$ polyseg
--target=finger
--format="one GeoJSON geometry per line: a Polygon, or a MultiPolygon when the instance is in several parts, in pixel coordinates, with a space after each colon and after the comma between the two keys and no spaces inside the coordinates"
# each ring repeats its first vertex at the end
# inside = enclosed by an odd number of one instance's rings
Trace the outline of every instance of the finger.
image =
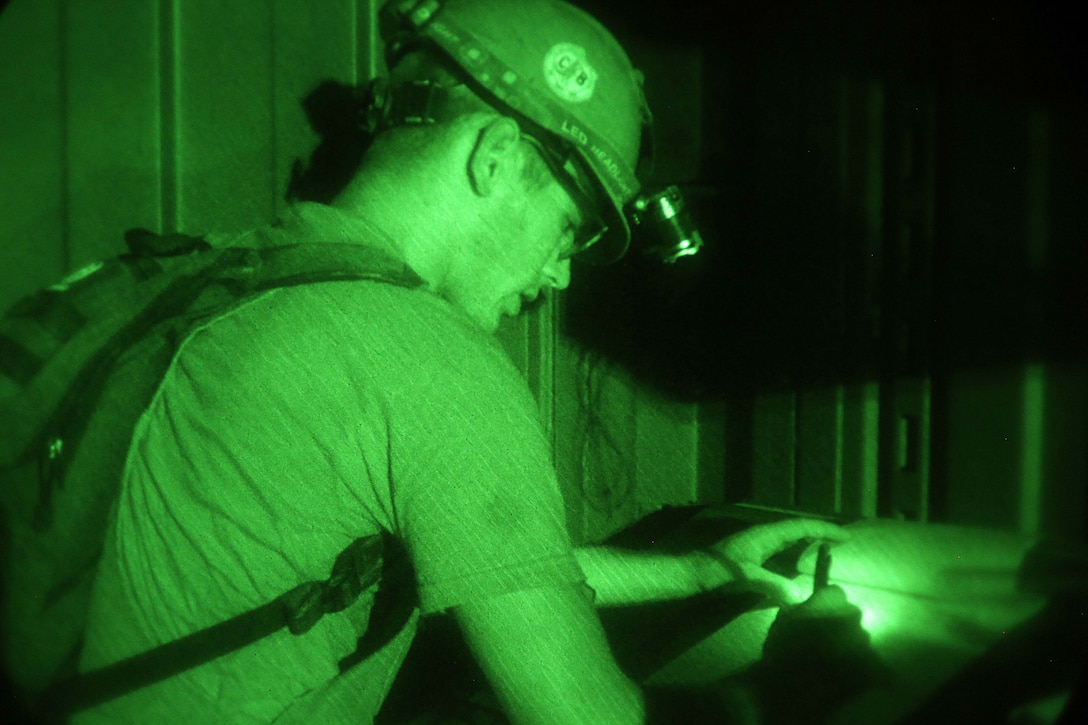
{"type": "Polygon", "coordinates": [[[847,535],[837,526],[828,522],[809,519],[790,519],[773,523],[755,526],[740,534],[727,539],[722,550],[724,555],[738,560],[762,563],[774,555],[789,548],[797,542],[809,538],[831,538],[835,541],[844,540],[847,535]]]}
{"type": "Polygon", "coordinates": [[[851,534],[835,524],[825,521],[810,519],[788,519],[782,521],[754,526],[741,533],[731,536],[711,549],[724,557],[735,561],[763,563],[771,557],[789,548],[799,541],[810,538],[826,540],[836,543],[849,539],[851,534]]]}
{"type": "Polygon", "coordinates": [[[804,538],[823,539],[834,541],[848,541],[852,535],[848,530],[837,524],[825,520],[799,518],[782,523],[791,525],[787,528],[796,540],[804,538]]]}
{"type": "Polygon", "coordinates": [[[842,542],[850,539],[850,534],[838,525],[825,521],[810,519],[793,519],[768,525],[761,542],[761,546],[767,557],[784,550],[804,539],[816,539],[834,542],[842,542]]]}

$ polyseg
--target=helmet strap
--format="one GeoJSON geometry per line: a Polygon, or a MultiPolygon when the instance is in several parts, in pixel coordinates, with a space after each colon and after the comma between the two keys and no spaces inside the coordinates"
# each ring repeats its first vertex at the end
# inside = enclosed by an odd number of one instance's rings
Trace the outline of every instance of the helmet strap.
{"type": "Polygon", "coordinates": [[[364,115],[364,125],[371,134],[391,127],[427,125],[433,124],[444,117],[449,102],[449,89],[428,80],[416,80],[393,85],[383,78],[378,78],[369,83],[367,100],[368,106],[364,115]]]}

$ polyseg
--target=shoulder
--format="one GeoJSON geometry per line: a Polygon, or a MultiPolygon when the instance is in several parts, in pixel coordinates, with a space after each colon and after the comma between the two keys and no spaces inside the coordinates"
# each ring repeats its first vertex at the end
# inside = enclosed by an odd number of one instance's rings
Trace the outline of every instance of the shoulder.
{"type": "Polygon", "coordinates": [[[468,316],[427,290],[369,281],[321,282],[276,290],[247,305],[219,324],[218,337],[229,338],[240,354],[287,355],[304,365],[353,380],[381,381],[386,386],[393,385],[407,393],[415,390],[423,394],[437,385],[445,386],[447,395],[468,394],[487,386],[519,394],[524,382],[496,338],[475,325],[468,316]]]}
{"type": "Polygon", "coordinates": [[[477,327],[468,316],[427,290],[371,281],[346,281],[321,283],[281,289],[267,301],[267,313],[318,325],[326,333],[337,332],[344,341],[393,353],[402,350],[414,353],[431,352],[451,361],[462,355],[506,358],[496,338],[477,327]]]}

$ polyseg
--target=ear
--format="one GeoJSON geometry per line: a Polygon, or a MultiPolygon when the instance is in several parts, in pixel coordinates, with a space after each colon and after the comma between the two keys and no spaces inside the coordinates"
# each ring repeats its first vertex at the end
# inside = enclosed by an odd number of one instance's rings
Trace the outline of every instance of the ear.
{"type": "Polygon", "coordinates": [[[490,121],[479,132],[476,143],[470,155],[467,169],[471,186],[476,194],[484,197],[492,195],[498,187],[520,173],[520,167],[522,163],[520,141],[520,127],[514,118],[501,116],[490,121]]]}

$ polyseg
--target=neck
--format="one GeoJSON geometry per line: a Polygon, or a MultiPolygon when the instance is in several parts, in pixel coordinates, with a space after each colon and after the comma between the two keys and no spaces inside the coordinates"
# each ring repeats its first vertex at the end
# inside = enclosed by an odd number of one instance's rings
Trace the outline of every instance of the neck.
{"type": "Polygon", "coordinates": [[[406,263],[436,292],[443,290],[451,261],[451,255],[456,246],[457,226],[451,222],[456,216],[448,210],[450,196],[442,187],[441,182],[424,183],[408,171],[395,171],[363,168],[344,192],[330,203],[334,208],[363,218],[386,234],[401,252],[406,263]]]}

